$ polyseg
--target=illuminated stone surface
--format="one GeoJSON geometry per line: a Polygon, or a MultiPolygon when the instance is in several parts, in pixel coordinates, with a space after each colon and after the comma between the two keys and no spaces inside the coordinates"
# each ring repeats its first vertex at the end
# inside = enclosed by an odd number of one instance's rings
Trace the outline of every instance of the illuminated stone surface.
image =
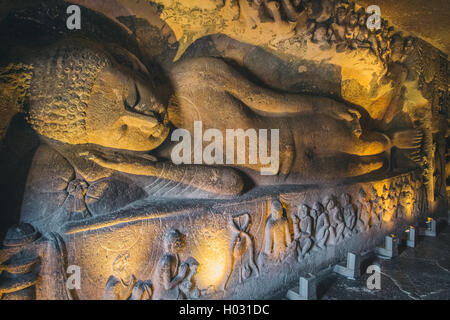
{"type": "MultiPolygon", "coordinates": [[[[190,2],[157,0],[165,6],[144,2],[75,1],[82,5],[82,30],[73,33],[65,28],[65,4],[60,2],[23,9],[20,1],[1,16],[2,32],[2,50],[0,95],[6,103],[2,115],[1,194],[8,213],[1,216],[4,238],[0,259],[0,293],[4,299],[195,299],[268,298],[285,293],[302,273],[315,272],[344,259],[349,251],[356,253],[374,249],[387,234],[401,234],[408,226],[418,224],[427,216],[446,213],[445,168],[446,101],[448,64],[446,56],[423,40],[405,35],[383,19],[381,31],[367,31],[365,9],[342,1],[314,1],[297,6],[295,2],[235,1],[222,6],[220,1],[200,0],[190,2]],[[279,130],[279,164],[273,175],[261,175],[262,161],[229,164],[172,164],[171,154],[177,144],[169,139],[175,128],[184,129],[195,137],[195,121],[201,121],[204,131],[234,129],[279,130]],[[77,266],[81,272],[79,289],[66,286],[68,267],[77,266]]],[[[253,145],[234,145],[233,154],[250,154],[253,145]]]]}

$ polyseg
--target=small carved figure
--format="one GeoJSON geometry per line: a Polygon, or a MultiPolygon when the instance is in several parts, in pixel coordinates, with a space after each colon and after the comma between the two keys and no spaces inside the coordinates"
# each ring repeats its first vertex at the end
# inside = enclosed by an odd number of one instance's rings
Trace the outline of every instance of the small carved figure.
{"type": "Polygon", "coordinates": [[[375,226],[377,227],[381,227],[382,212],[383,210],[382,199],[378,195],[378,193],[376,189],[372,186],[371,193],[371,201],[370,199],[371,205],[371,227],[375,226]]]}
{"type": "Polygon", "coordinates": [[[330,196],[326,201],[326,209],[328,213],[330,221],[330,244],[334,245],[343,240],[344,235],[343,234],[345,227],[345,223],[342,214],[341,208],[338,207],[336,201],[334,200],[334,196],[330,196]]]}
{"type": "Polygon", "coordinates": [[[358,22],[358,29],[356,33],[356,37],[354,43],[352,44],[358,48],[370,48],[370,44],[368,40],[369,36],[369,31],[366,25],[368,17],[366,13],[364,8],[362,8],[357,12],[359,13],[358,22]]]}
{"type": "Polygon", "coordinates": [[[406,190],[401,192],[399,200],[398,217],[401,218],[405,218],[409,219],[412,217],[413,211],[413,195],[412,191],[408,190],[406,190]]]}
{"type": "Polygon", "coordinates": [[[249,26],[253,29],[257,28],[257,27],[261,22],[261,20],[259,16],[259,11],[261,6],[263,2],[263,0],[239,0],[240,11],[242,16],[246,19],[245,20],[249,26]]]}
{"type": "Polygon", "coordinates": [[[165,253],[160,259],[158,263],[155,275],[153,300],[176,300],[185,298],[183,294],[180,290],[179,286],[186,278],[189,267],[187,263],[183,262],[180,263],[179,253],[184,246],[184,242],[183,235],[178,230],[172,229],[166,234],[164,241],[164,247],[165,253]]]}
{"type": "Polygon", "coordinates": [[[282,6],[287,17],[289,21],[294,22],[296,22],[297,18],[297,13],[292,3],[291,4],[291,0],[281,0],[282,6]]]}
{"type": "Polygon", "coordinates": [[[197,287],[193,278],[196,275],[199,264],[197,260],[192,257],[189,257],[186,261],[186,263],[189,267],[189,272],[185,279],[184,279],[180,285],[180,289],[186,299],[198,299],[205,292],[209,290],[209,288],[204,290],[201,290],[197,287]]]}
{"type": "Polygon", "coordinates": [[[335,21],[331,24],[331,29],[333,33],[330,40],[336,44],[336,51],[338,52],[342,52],[347,48],[347,44],[345,40],[346,30],[345,22],[346,20],[347,14],[347,10],[344,6],[339,6],[337,9],[335,17],[335,21]]]}
{"type": "Polygon", "coordinates": [[[325,50],[330,48],[328,30],[325,26],[321,25],[318,25],[314,31],[311,40],[314,43],[320,45],[320,49],[325,50]]]}
{"type": "Polygon", "coordinates": [[[388,198],[388,206],[387,210],[391,213],[391,217],[394,219],[397,219],[397,215],[398,203],[399,197],[397,197],[397,189],[396,187],[392,182],[389,189],[388,198]]]}
{"type": "Polygon", "coordinates": [[[292,242],[291,236],[289,228],[289,223],[284,211],[283,207],[279,201],[273,201],[271,208],[271,214],[267,220],[265,230],[264,253],[270,257],[275,260],[280,260],[283,255],[288,247],[292,242]]]}
{"type": "Polygon", "coordinates": [[[391,51],[390,45],[391,39],[394,29],[393,27],[388,27],[388,23],[385,19],[382,23],[382,27],[381,32],[377,33],[378,42],[379,48],[379,56],[382,61],[386,64],[388,64],[390,59],[391,51]]]}
{"type": "Polygon", "coordinates": [[[281,6],[279,2],[275,1],[265,1],[265,5],[270,14],[273,19],[272,23],[274,27],[274,31],[277,35],[276,40],[280,41],[288,38],[294,34],[295,22],[296,18],[293,22],[292,20],[286,21],[284,20],[281,11],[281,6]]]}
{"type": "Polygon", "coordinates": [[[131,297],[136,283],[136,279],[134,275],[129,273],[128,264],[129,254],[125,253],[117,256],[113,263],[112,267],[113,275],[110,276],[107,282],[104,293],[104,300],[127,300],[131,297]]]}
{"type": "Polygon", "coordinates": [[[343,215],[345,223],[344,235],[345,237],[349,237],[351,236],[356,224],[356,214],[355,209],[353,205],[350,201],[350,195],[346,193],[345,192],[342,196],[342,201],[343,199],[342,205],[343,215]]]}
{"type": "Polygon", "coordinates": [[[235,21],[239,19],[241,14],[241,12],[239,4],[239,0],[230,0],[230,9],[233,15],[233,16],[232,20],[235,21]]]}
{"type": "Polygon", "coordinates": [[[356,202],[357,210],[357,222],[356,227],[358,232],[364,232],[369,230],[370,226],[370,217],[369,215],[371,211],[370,204],[370,203],[367,199],[367,195],[365,191],[361,188],[359,192],[359,198],[356,202]]]}
{"type": "Polygon", "coordinates": [[[309,0],[311,1],[306,2],[304,6],[307,13],[309,19],[314,20],[314,22],[319,23],[324,23],[330,20],[333,14],[334,9],[333,2],[330,0],[325,0],[313,1],[309,0]]]}
{"type": "Polygon", "coordinates": [[[390,211],[391,205],[389,195],[389,191],[385,184],[384,186],[383,184],[383,188],[381,196],[380,195],[381,201],[380,199],[382,214],[381,216],[383,221],[387,222],[392,220],[392,212],[390,211]]]}
{"type": "Polygon", "coordinates": [[[239,275],[239,284],[254,274],[257,276],[259,275],[259,270],[254,261],[254,245],[251,236],[248,234],[250,225],[250,215],[246,212],[245,214],[231,218],[230,225],[234,233],[231,248],[231,258],[227,268],[227,272],[225,277],[225,281],[223,285],[223,289],[227,289],[228,282],[233,270],[236,269],[239,275]]]}
{"type": "Polygon", "coordinates": [[[312,235],[314,236],[315,235],[315,231],[314,230],[316,230],[317,222],[319,214],[320,214],[319,211],[314,209],[315,206],[313,204],[313,206],[309,211],[309,215],[312,219],[313,221],[313,231],[312,235]]]}
{"type": "Polygon", "coordinates": [[[330,225],[328,216],[323,207],[321,203],[317,202],[313,205],[312,211],[316,212],[317,218],[317,222],[315,225],[315,243],[318,248],[323,249],[325,248],[330,232],[329,227],[330,229],[330,225]]]}
{"type": "Polygon", "coordinates": [[[427,193],[426,186],[423,182],[423,178],[424,177],[421,176],[417,177],[414,184],[416,192],[416,202],[415,200],[416,208],[415,212],[416,211],[418,215],[426,215],[428,210],[428,206],[427,193]]]}
{"type": "Polygon", "coordinates": [[[297,248],[298,258],[299,262],[311,248],[313,244],[312,238],[313,230],[313,219],[309,215],[309,207],[303,204],[298,209],[297,213],[293,215],[292,220],[293,218],[294,234],[294,239],[297,243],[297,248]]]}

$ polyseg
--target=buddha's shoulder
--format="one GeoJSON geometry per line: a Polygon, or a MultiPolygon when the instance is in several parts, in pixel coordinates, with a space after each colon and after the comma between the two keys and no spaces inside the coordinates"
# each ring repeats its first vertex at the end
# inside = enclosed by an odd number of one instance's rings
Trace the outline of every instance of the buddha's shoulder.
{"type": "Polygon", "coordinates": [[[67,187],[67,183],[73,179],[75,174],[74,168],[72,166],[61,154],[46,144],[42,144],[37,149],[33,157],[28,178],[27,185],[42,192],[50,192],[59,190],[63,190],[67,187]]]}

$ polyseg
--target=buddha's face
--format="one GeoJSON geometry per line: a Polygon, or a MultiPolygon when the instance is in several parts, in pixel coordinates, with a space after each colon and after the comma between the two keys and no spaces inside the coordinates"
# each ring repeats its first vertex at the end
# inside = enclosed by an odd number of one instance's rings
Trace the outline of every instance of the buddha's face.
{"type": "Polygon", "coordinates": [[[86,112],[87,142],[110,148],[138,151],[149,151],[159,146],[167,137],[169,132],[166,107],[158,99],[155,95],[151,84],[132,71],[113,65],[105,68],[99,73],[93,86],[86,112]]]}

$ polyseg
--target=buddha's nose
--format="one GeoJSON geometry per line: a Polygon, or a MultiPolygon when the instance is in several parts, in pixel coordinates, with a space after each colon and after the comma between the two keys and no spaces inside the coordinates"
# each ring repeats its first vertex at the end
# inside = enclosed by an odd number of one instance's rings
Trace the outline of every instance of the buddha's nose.
{"type": "Polygon", "coordinates": [[[138,128],[142,131],[147,133],[150,135],[155,132],[155,131],[160,123],[157,118],[150,116],[144,115],[137,113],[135,113],[125,110],[125,112],[122,116],[121,119],[127,126],[132,127],[138,128]]]}

